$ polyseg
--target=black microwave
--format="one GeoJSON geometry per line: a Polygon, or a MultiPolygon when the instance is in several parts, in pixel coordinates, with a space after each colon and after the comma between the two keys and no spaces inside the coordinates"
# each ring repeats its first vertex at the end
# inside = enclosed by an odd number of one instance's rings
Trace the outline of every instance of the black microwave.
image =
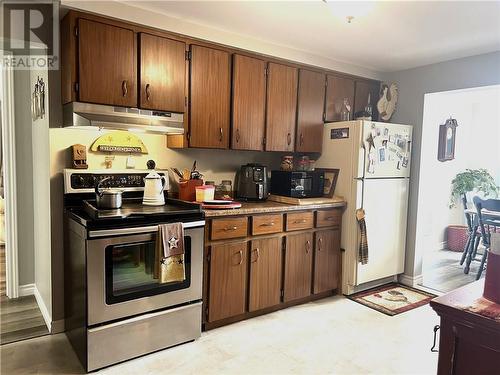
{"type": "Polygon", "coordinates": [[[299,198],[305,198],[322,197],[324,190],[324,172],[316,171],[271,171],[271,188],[270,190],[271,194],[299,198]]]}

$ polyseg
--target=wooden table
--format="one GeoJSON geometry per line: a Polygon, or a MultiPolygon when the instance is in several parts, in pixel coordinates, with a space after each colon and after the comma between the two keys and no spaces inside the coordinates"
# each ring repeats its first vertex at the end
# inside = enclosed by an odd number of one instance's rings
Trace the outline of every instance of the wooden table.
{"type": "Polygon", "coordinates": [[[500,374],[500,322],[482,315],[465,310],[464,307],[469,306],[476,300],[482,296],[484,285],[484,280],[480,280],[432,300],[430,304],[441,318],[439,350],[438,375],[451,374],[457,375],[464,374],[500,374]]]}

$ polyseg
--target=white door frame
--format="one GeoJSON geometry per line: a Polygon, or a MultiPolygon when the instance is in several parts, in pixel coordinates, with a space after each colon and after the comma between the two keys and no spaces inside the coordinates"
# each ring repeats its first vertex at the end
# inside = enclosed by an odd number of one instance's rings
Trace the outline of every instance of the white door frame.
{"type": "MultiPolygon", "coordinates": [[[[6,256],[6,293],[8,298],[17,298],[19,294],[18,253],[16,189],[15,127],[14,86],[14,72],[12,68],[1,66],[0,86],[2,95],[1,106],[2,151],[2,157],[4,168],[4,185],[5,207],[5,230],[6,244],[5,248],[6,256]]],[[[10,55],[10,53],[5,51],[0,51],[0,56],[10,55]]]]}

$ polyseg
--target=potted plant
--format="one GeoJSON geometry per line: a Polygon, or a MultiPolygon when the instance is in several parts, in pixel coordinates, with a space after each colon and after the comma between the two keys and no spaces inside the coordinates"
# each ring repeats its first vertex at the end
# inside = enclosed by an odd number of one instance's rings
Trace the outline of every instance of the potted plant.
{"type": "MultiPolygon", "coordinates": [[[[486,169],[466,169],[465,171],[457,174],[451,183],[450,209],[456,207],[459,200],[466,202],[471,202],[472,195],[480,195],[485,197],[490,196],[496,197],[498,193],[498,188],[493,178],[486,169]]],[[[468,230],[467,226],[461,225],[451,225],[447,227],[448,249],[452,251],[463,251],[465,245],[467,241],[468,234],[468,230]]]]}

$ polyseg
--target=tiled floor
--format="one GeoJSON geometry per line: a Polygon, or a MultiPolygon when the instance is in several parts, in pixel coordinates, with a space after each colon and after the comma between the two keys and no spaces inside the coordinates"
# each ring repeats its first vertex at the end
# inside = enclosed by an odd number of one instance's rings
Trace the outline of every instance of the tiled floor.
{"type": "MultiPolygon", "coordinates": [[[[422,270],[423,278],[422,286],[445,293],[475,281],[480,263],[476,261],[472,262],[469,273],[465,275],[463,271],[464,266],[459,264],[462,254],[461,252],[454,252],[446,250],[437,250],[426,254],[425,253],[422,270]]],[[[484,278],[486,272],[483,272],[481,278],[484,278]]],[[[481,253],[484,250],[480,249],[481,253]]],[[[478,254],[477,258],[481,257],[478,254]]]]}
{"type": "Polygon", "coordinates": [[[5,296],[0,297],[0,344],[5,344],[17,341],[40,336],[45,335],[49,333],[41,312],[36,301],[35,297],[33,295],[21,297],[16,299],[10,299],[5,296]]]}
{"type": "MultiPolygon", "coordinates": [[[[250,374],[374,374],[436,374],[437,354],[429,352],[432,341],[432,329],[439,319],[428,305],[396,316],[390,317],[342,297],[334,297],[291,308],[207,332],[194,342],[158,352],[101,370],[101,374],[250,374]]],[[[1,374],[73,374],[83,372],[64,334],[59,334],[1,346],[1,374]]]]}

